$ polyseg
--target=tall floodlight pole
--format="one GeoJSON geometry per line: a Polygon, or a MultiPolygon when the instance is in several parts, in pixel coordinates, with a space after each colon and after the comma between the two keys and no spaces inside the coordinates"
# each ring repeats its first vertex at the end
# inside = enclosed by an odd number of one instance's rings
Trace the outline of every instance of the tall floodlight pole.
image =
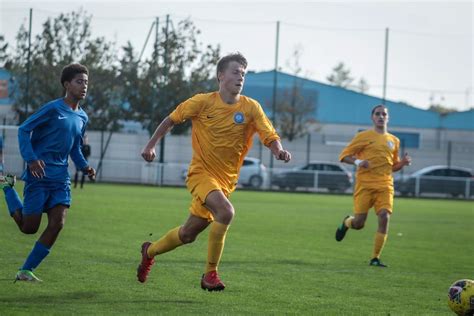
{"type": "Polygon", "coordinates": [[[385,48],[384,67],[384,72],[383,89],[383,93],[382,104],[385,105],[386,98],[387,78],[388,57],[388,53],[389,35],[389,28],[386,28],[385,31],[385,48]]]}
{"type": "MultiPolygon", "coordinates": [[[[272,122],[275,126],[276,124],[276,109],[277,87],[278,67],[279,45],[279,44],[280,22],[281,21],[277,21],[276,26],[276,36],[275,57],[274,77],[273,80],[273,89],[272,110],[272,122]]],[[[270,156],[270,187],[271,185],[271,181],[273,170],[273,161],[274,159],[272,153],[270,156]]]]}
{"type": "Polygon", "coordinates": [[[275,55],[275,59],[273,87],[272,111],[272,120],[275,125],[276,113],[276,106],[277,86],[277,78],[278,66],[279,46],[279,37],[280,23],[281,22],[277,21],[276,30],[276,38],[275,55]]]}
{"type": "Polygon", "coordinates": [[[25,111],[23,119],[21,117],[20,119],[21,123],[26,120],[26,119],[28,115],[28,108],[30,101],[29,91],[30,79],[31,49],[31,44],[32,22],[32,8],[30,8],[29,17],[29,22],[28,43],[27,64],[26,80],[25,97],[25,101],[24,108],[25,106],[25,111]]]}
{"type": "MultiPolygon", "coordinates": [[[[168,79],[169,65],[169,45],[168,41],[169,37],[169,15],[170,14],[166,15],[165,36],[165,40],[164,61],[164,71],[165,83],[168,79]]],[[[164,162],[165,140],[165,136],[163,136],[160,143],[160,154],[159,161],[162,165],[164,162]]],[[[167,96],[166,88],[164,89],[166,90],[161,92],[166,94],[163,98],[166,103],[168,103],[169,102],[167,96]]],[[[167,107],[170,104],[166,104],[167,107]]]]}
{"type": "Polygon", "coordinates": [[[138,62],[140,62],[143,55],[149,39],[155,25],[156,23],[158,26],[159,20],[158,16],[156,19],[151,25],[150,29],[146,38],[145,42],[138,59],[138,62]]]}

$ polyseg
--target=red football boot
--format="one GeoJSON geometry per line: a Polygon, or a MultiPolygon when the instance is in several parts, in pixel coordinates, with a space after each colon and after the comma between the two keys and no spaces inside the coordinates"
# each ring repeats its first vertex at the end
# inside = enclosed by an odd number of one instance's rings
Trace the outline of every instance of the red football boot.
{"type": "Polygon", "coordinates": [[[201,281],[201,287],[203,290],[214,291],[221,291],[225,289],[225,285],[220,279],[217,273],[217,271],[211,271],[203,275],[201,281]]]}
{"type": "Polygon", "coordinates": [[[147,250],[151,244],[150,242],[144,242],[142,245],[141,251],[142,257],[141,262],[137,269],[137,277],[139,282],[144,283],[147,279],[147,278],[152,266],[155,262],[154,258],[149,258],[147,252],[147,250]]]}

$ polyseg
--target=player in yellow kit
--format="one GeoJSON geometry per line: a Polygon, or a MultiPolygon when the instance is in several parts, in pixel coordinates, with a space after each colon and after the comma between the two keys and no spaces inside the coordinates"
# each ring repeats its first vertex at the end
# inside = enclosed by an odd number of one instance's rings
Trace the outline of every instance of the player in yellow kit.
{"type": "Polygon", "coordinates": [[[411,159],[406,153],[402,160],[399,159],[399,139],[386,131],[389,118],[388,109],[383,105],[378,105],[372,109],[371,117],[374,128],[358,133],[352,140],[348,146],[344,148],[339,157],[340,161],[357,166],[356,181],[354,192],[354,216],[347,216],[336,231],[336,240],[341,242],[349,228],[359,230],[363,228],[370,208],[374,207],[378,220],[378,229],[375,236],[373,255],[369,263],[372,266],[387,267],[380,260],[380,255],[387,238],[389,221],[393,208],[393,196],[394,192],[392,172],[398,171],[411,163],[411,159]]]}
{"type": "Polygon", "coordinates": [[[139,282],[145,282],[154,262],[154,257],[172,250],[181,245],[193,242],[200,233],[210,225],[207,263],[201,281],[201,288],[211,291],[219,291],[226,288],[216,271],[223,251],[226,234],[234,215],[234,209],[229,199],[230,194],[235,190],[241,165],[245,156],[252,145],[252,136],[257,132],[263,144],[269,148],[276,159],[288,162],[291,158],[291,154],[283,149],[278,135],[257,101],[241,95],[248,61],[239,53],[224,56],[217,64],[218,91],[205,94],[198,94],[182,103],[167,117],[160,124],[142,152],[142,157],[150,163],[155,157],[155,147],[159,140],[175,125],[183,122],[188,119],[192,121],[192,140],[193,154],[188,173],[186,184],[193,197],[188,218],[184,224],[171,230],[155,243],[145,242],[142,246],[142,260],[136,272],[139,282]]]}

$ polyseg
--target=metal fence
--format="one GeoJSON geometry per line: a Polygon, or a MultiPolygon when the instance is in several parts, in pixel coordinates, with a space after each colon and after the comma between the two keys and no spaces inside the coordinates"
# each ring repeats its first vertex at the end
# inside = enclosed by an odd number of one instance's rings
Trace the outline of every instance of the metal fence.
{"type": "MultiPolygon", "coordinates": [[[[341,169],[321,168],[317,170],[308,170],[301,167],[317,159],[327,165],[338,165],[337,156],[344,144],[332,145],[313,143],[309,149],[305,141],[298,143],[292,142],[287,145],[294,157],[290,165],[275,161],[274,168],[268,168],[269,151],[256,144],[248,155],[261,158],[257,169],[252,169],[245,166],[242,169],[239,188],[293,192],[297,191],[339,193],[351,194],[353,187],[355,170],[348,165],[341,169]]],[[[104,157],[97,178],[97,182],[127,183],[166,186],[185,186],[186,171],[192,154],[189,136],[169,137],[166,143],[166,160],[170,161],[161,164],[157,162],[149,163],[143,161],[139,155],[141,148],[147,139],[147,135],[132,135],[118,134],[113,136],[108,150],[104,157]]],[[[472,144],[464,146],[457,144],[443,147],[453,149],[452,160],[463,164],[470,173],[469,177],[452,177],[412,176],[414,171],[432,164],[439,164],[445,162],[446,152],[419,149],[413,153],[419,165],[415,168],[410,167],[404,172],[395,174],[395,190],[401,195],[418,197],[429,196],[472,199],[474,195],[474,181],[472,177],[471,158],[472,144]]],[[[18,150],[17,129],[3,129],[3,154],[4,170],[20,176],[25,166],[18,150]]],[[[92,155],[89,160],[91,166],[98,167],[100,159],[100,132],[90,132],[89,137],[92,147],[92,155]]],[[[70,173],[75,174],[75,168],[71,162],[70,173]]]]}

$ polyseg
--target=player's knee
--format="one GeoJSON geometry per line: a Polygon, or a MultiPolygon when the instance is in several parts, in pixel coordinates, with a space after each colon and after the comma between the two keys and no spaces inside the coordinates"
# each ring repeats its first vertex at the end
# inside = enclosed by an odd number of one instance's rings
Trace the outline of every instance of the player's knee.
{"type": "Polygon", "coordinates": [[[61,217],[51,220],[48,224],[48,225],[47,229],[52,232],[57,233],[59,233],[63,228],[65,224],[65,217],[61,217]]]}
{"type": "Polygon", "coordinates": [[[65,224],[65,219],[62,219],[58,221],[52,223],[52,225],[50,225],[52,230],[57,231],[55,232],[60,232],[63,228],[65,224]]]}
{"type": "Polygon", "coordinates": [[[353,220],[352,223],[352,228],[356,230],[360,230],[361,229],[365,226],[365,222],[363,221],[357,221],[353,220]]]}
{"type": "Polygon", "coordinates": [[[227,203],[223,209],[222,212],[222,218],[224,221],[224,223],[230,223],[232,220],[234,216],[235,212],[234,208],[231,203],[227,203]]]}
{"type": "Polygon", "coordinates": [[[185,230],[182,230],[180,233],[179,237],[181,241],[184,244],[188,244],[193,242],[196,240],[197,236],[196,234],[189,232],[185,230]]]}
{"type": "Polygon", "coordinates": [[[390,213],[388,211],[384,210],[382,210],[378,215],[379,219],[383,222],[387,223],[388,222],[390,217],[390,213]]]}
{"type": "Polygon", "coordinates": [[[35,226],[24,225],[19,229],[21,229],[21,233],[22,232],[25,234],[34,234],[38,232],[39,226],[35,227],[35,226]]]}

